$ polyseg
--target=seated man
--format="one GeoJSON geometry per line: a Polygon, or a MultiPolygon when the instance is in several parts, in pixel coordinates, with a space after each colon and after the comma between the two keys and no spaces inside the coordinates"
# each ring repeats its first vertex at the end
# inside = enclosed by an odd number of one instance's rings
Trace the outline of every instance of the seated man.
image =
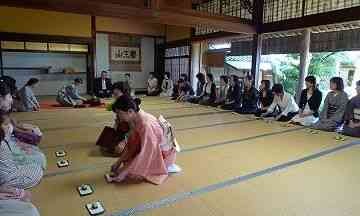
{"type": "Polygon", "coordinates": [[[345,112],[344,118],[345,122],[343,129],[344,134],[349,136],[360,137],[360,81],[357,81],[356,86],[357,95],[350,100],[346,107],[345,112]]]}
{"type": "Polygon", "coordinates": [[[110,80],[107,76],[107,72],[106,71],[102,71],[101,73],[101,77],[96,79],[95,80],[95,95],[98,97],[103,98],[107,98],[111,97],[112,94],[111,87],[112,86],[111,79],[110,80]]]}

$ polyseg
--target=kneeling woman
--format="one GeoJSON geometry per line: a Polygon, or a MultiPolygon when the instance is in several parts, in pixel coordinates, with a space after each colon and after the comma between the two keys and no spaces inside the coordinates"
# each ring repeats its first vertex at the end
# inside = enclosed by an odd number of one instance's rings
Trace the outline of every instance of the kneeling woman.
{"type": "Polygon", "coordinates": [[[322,112],[320,114],[320,120],[312,126],[316,129],[327,131],[333,131],[337,129],[342,124],[346,106],[348,102],[348,97],[344,90],[344,84],[342,78],[338,77],[333,77],[330,81],[330,91],[326,97],[325,100],[322,112]]]}
{"type": "Polygon", "coordinates": [[[159,120],[153,116],[139,109],[140,99],[134,100],[129,97],[124,95],[117,99],[113,106],[113,111],[117,114],[118,118],[129,123],[130,129],[129,135],[126,143],[119,144],[119,146],[125,146],[124,150],[117,162],[111,167],[112,174],[104,176],[108,182],[121,182],[125,180],[144,180],[157,185],[163,183],[168,176],[168,172],[177,172],[181,169],[175,165],[176,155],[176,150],[173,141],[168,139],[164,132],[165,131],[161,125],[159,120]]]}
{"type": "Polygon", "coordinates": [[[59,104],[66,107],[76,107],[84,104],[87,100],[87,99],[79,95],[80,90],[79,89],[82,84],[83,84],[83,80],[81,78],[77,78],[74,80],[74,84],[66,86],[64,86],[60,91],[59,89],[57,97],[56,99],[59,104]]]}
{"type": "Polygon", "coordinates": [[[276,119],[275,120],[283,122],[291,120],[295,115],[297,115],[299,108],[294,99],[289,93],[285,92],[282,84],[275,84],[272,89],[274,96],[273,102],[272,103],[268,109],[266,113],[262,114],[262,117],[273,117],[276,119]]]}
{"type": "Polygon", "coordinates": [[[305,79],[306,83],[306,87],[308,87],[302,91],[299,106],[299,114],[296,115],[291,121],[291,122],[305,126],[310,126],[318,121],[319,113],[319,108],[321,104],[322,100],[322,94],[320,90],[318,90],[316,82],[316,78],[313,76],[309,76],[305,79]]]}
{"type": "Polygon", "coordinates": [[[350,100],[346,107],[344,118],[345,122],[343,129],[344,134],[349,136],[360,137],[360,80],[356,82],[356,87],[357,95],[350,100]]]}

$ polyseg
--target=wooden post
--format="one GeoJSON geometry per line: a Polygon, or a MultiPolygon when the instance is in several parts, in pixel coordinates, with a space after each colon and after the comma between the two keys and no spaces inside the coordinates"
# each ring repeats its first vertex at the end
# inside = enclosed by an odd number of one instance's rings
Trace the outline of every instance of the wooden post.
{"type": "Polygon", "coordinates": [[[251,75],[255,83],[254,83],[256,88],[258,88],[261,77],[260,65],[261,61],[262,40],[262,35],[260,34],[255,34],[253,37],[252,56],[251,75]]]}
{"type": "Polygon", "coordinates": [[[298,84],[296,94],[296,98],[297,102],[299,102],[301,94],[301,92],[303,89],[305,85],[305,79],[308,74],[308,70],[310,61],[310,50],[311,34],[311,30],[308,28],[303,31],[302,38],[300,45],[300,72],[298,84]]]}
{"type": "Polygon", "coordinates": [[[3,61],[3,54],[1,46],[1,40],[0,42],[0,68],[1,76],[4,76],[3,61]]]}
{"type": "Polygon", "coordinates": [[[258,88],[261,77],[260,70],[261,55],[262,45],[262,35],[260,34],[263,23],[263,16],[264,0],[254,0],[253,5],[253,20],[256,27],[257,34],[254,34],[253,38],[252,55],[252,60],[251,75],[255,83],[254,83],[256,88],[258,88]]]}
{"type": "Polygon", "coordinates": [[[91,35],[92,39],[90,44],[89,45],[89,50],[88,57],[89,61],[88,62],[87,81],[87,90],[88,94],[93,94],[94,92],[94,87],[96,68],[96,18],[97,17],[93,16],[91,18],[91,35]]]}

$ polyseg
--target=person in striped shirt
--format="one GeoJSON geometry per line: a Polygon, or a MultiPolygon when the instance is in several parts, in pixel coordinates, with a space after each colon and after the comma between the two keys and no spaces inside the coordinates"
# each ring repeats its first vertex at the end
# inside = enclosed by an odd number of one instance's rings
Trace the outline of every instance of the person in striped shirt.
{"type": "Polygon", "coordinates": [[[8,114],[0,111],[0,122],[1,126],[0,131],[0,141],[1,139],[0,148],[0,186],[14,187],[22,190],[34,187],[39,183],[43,175],[43,171],[42,167],[35,163],[25,163],[20,165],[15,159],[12,149],[8,142],[5,138],[7,133],[11,132],[11,121],[8,114]]]}

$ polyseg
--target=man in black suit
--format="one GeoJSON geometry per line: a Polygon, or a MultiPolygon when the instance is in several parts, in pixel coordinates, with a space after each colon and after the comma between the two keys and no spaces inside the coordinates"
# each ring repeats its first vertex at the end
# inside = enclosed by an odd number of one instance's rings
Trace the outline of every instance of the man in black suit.
{"type": "Polygon", "coordinates": [[[107,98],[112,96],[111,86],[112,87],[111,79],[107,78],[107,73],[106,71],[102,71],[101,73],[101,77],[96,79],[95,80],[95,95],[98,97],[103,98],[107,98]]]}

